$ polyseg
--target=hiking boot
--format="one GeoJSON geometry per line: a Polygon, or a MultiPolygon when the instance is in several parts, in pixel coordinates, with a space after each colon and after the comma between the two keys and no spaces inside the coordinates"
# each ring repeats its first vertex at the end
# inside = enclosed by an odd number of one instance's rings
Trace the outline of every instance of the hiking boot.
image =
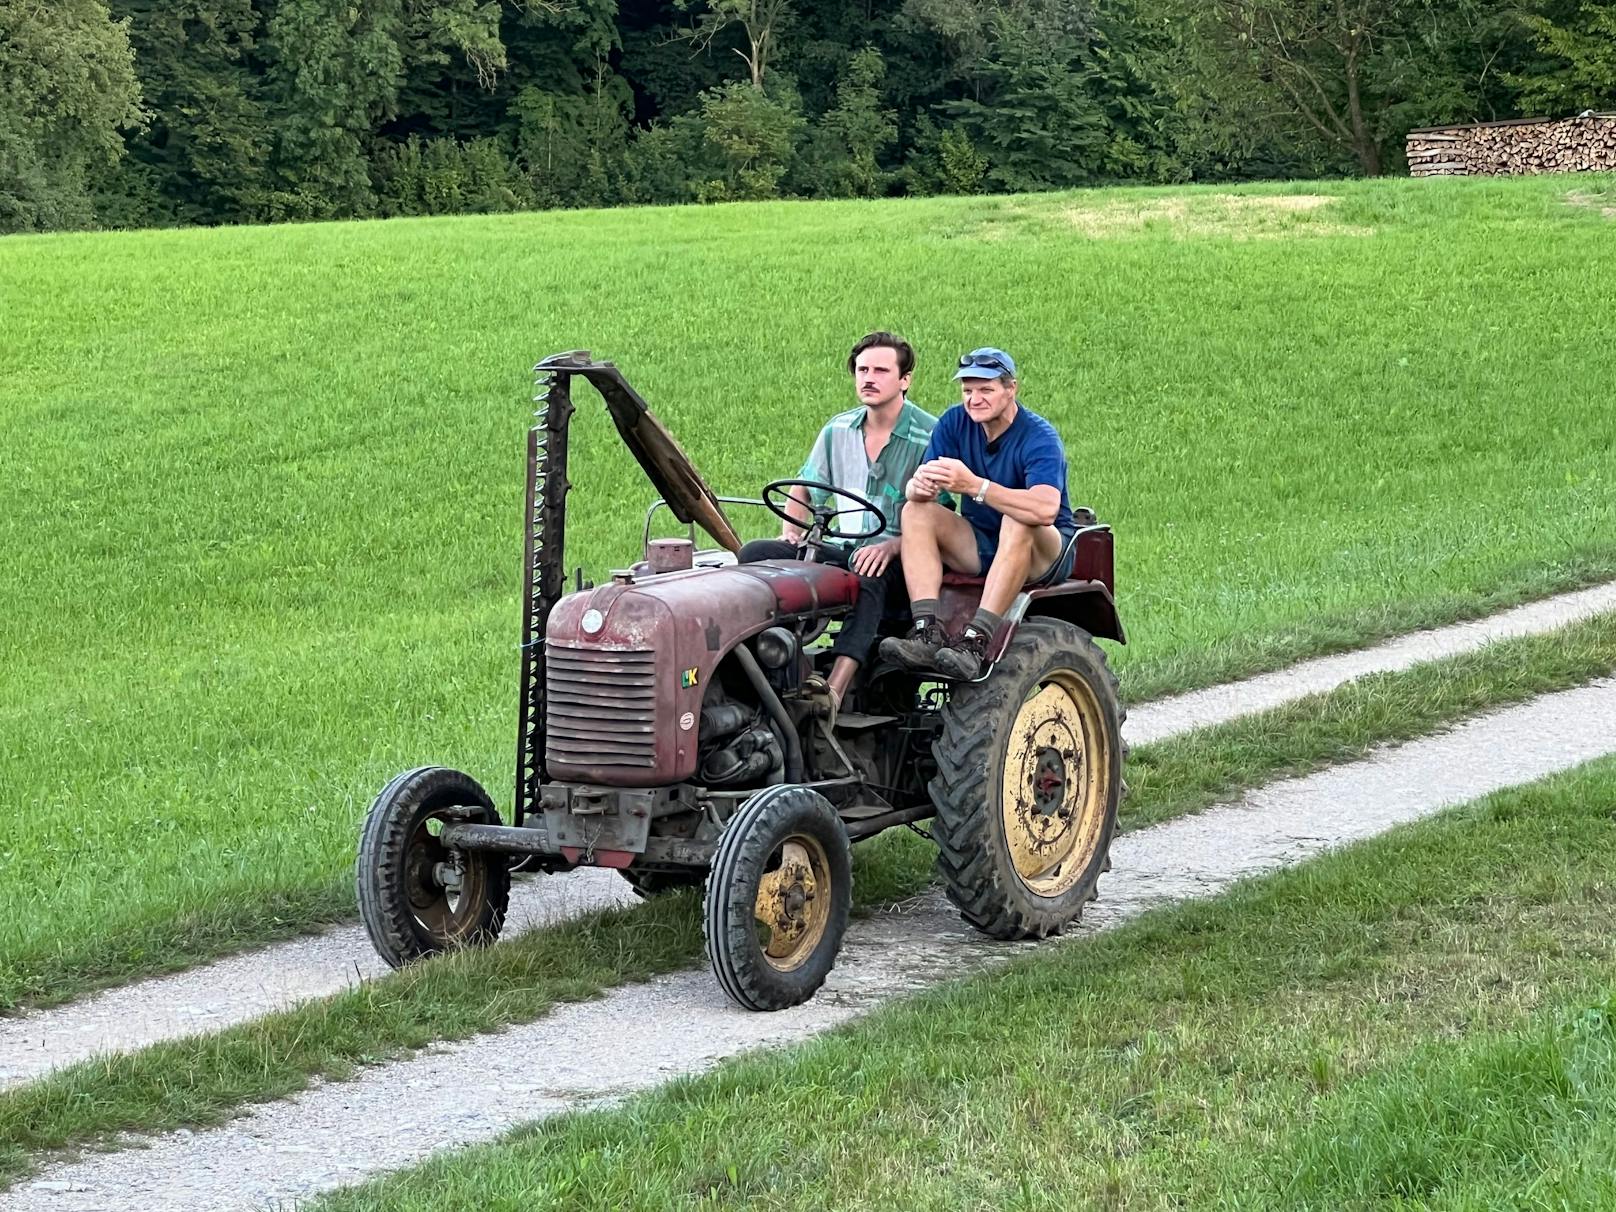
{"type": "Polygon", "coordinates": [[[934,667],[947,678],[968,681],[977,678],[987,663],[987,654],[992,638],[991,634],[978,628],[975,624],[968,624],[960,638],[942,648],[935,654],[934,667]]]}
{"type": "Polygon", "coordinates": [[[932,668],[935,656],[947,641],[947,637],[940,624],[934,617],[924,616],[915,620],[909,632],[904,637],[889,637],[882,640],[879,646],[879,654],[884,658],[910,670],[927,670],[932,668]]]}

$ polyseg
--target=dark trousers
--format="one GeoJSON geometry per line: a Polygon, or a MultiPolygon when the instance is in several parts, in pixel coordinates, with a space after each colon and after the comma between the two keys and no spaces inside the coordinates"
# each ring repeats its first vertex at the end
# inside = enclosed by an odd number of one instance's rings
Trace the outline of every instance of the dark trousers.
{"type": "MultiPolygon", "coordinates": [[[[832,644],[831,651],[835,656],[846,656],[862,664],[866,662],[875,641],[884,610],[889,598],[896,603],[907,603],[907,596],[900,559],[894,558],[881,577],[859,577],[860,590],[851,614],[843,620],[840,632],[832,644]]],[[[738,557],[739,562],[744,563],[775,559],[786,560],[797,558],[798,549],[796,545],[777,539],[759,539],[744,543],[738,557]]],[[[819,562],[848,569],[850,551],[826,543],[820,550],[819,562]]]]}

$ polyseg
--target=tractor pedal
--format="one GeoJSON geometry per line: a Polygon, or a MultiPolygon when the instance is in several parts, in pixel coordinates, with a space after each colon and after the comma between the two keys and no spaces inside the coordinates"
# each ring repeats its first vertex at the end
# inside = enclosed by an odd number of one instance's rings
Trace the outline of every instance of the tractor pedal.
{"type": "Polygon", "coordinates": [[[836,725],[838,730],[856,731],[898,722],[899,717],[894,715],[886,715],[868,714],[842,711],[837,714],[836,725]]]}

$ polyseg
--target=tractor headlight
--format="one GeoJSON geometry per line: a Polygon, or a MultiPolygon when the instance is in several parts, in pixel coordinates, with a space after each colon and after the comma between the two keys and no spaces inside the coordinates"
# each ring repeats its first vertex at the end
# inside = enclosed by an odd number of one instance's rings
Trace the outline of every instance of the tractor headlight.
{"type": "Polygon", "coordinates": [[[795,658],[798,652],[797,640],[791,632],[781,627],[772,627],[759,634],[755,643],[757,657],[761,664],[770,669],[777,670],[784,668],[795,658]]]}

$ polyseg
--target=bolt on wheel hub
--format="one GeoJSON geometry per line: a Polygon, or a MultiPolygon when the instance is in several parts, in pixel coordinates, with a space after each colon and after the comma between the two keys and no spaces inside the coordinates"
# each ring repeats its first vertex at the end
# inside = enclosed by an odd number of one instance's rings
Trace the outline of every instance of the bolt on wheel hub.
{"type": "Polygon", "coordinates": [[[1032,781],[1033,800],[1036,810],[1046,816],[1056,813],[1062,806],[1066,784],[1066,761],[1067,755],[1051,747],[1046,746],[1039,751],[1032,781]]]}
{"type": "Polygon", "coordinates": [[[829,861],[815,839],[795,835],[780,846],[778,866],[764,875],[759,884],[754,909],[765,959],[778,970],[789,971],[804,963],[822,937],[829,918],[829,897],[824,894],[829,875],[829,861]]]}

